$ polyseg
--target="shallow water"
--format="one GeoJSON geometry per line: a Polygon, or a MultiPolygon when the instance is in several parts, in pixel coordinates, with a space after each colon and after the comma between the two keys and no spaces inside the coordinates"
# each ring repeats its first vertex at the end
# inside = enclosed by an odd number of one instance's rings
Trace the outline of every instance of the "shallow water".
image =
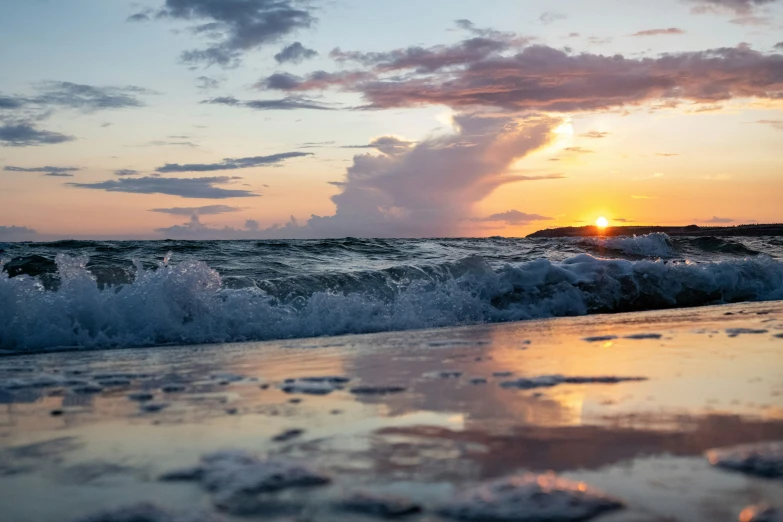
{"type": "Polygon", "coordinates": [[[783,303],[772,302],[679,310],[567,318],[409,332],[236,344],[25,355],[0,359],[0,394],[5,409],[0,411],[0,520],[67,521],[99,510],[150,501],[171,510],[195,509],[208,513],[220,512],[229,520],[273,520],[369,521],[377,519],[336,510],[336,501],[357,491],[401,497],[423,508],[410,521],[446,521],[437,514],[462,490],[516,474],[553,472],[567,480],[582,482],[624,502],[626,508],[596,517],[596,521],[695,521],[734,520],[747,505],[783,499],[783,481],[713,467],[703,453],[709,449],[783,439],[783,337],[783,303]],[[331,477],[330,485],[260,494],[244,507],[252,511],[239,516],[217,493],[204,490],[196,481],[160,482],[159,475],[198,463],[201,457],[225,448],[302,463],[331,477]],[[333,383],[335,388],[325,394],[304,393],[301,382],[333,383]],[[540,384],[530,389],[502,385],[524,379],[540,384]],[[355,393],[356,388],[395,388],[389,393],[355,393]],[[88,384],[98,385],[101,391],[84,392],[88,384]],[[605,377],[641,379],[613,382],[605,377]],[[139,402],[140,391],[154,396],[139,402]]]}

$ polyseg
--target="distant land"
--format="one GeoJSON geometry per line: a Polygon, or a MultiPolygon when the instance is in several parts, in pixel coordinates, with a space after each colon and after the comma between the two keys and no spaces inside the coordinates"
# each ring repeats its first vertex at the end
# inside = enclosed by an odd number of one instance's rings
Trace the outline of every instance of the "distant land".
{"type": "Polygon", "coordinates": [[[593,225],[577,227],[564,227],[541,230],[528,235],[529,238],[581,237],[588,236],[624,236],[641,235],[659,232],[672,236],[783,236],[783,224],[753,224],[751,225],[725,226],[720,227],[710,226],[705,227],[696,225],[680,226],[613,226],[602,228],[593,225]]]}

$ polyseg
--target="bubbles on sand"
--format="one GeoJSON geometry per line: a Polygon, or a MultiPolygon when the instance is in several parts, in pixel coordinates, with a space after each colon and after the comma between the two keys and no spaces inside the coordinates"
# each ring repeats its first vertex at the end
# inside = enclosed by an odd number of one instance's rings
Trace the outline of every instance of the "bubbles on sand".
{"type": "Polygon", "coordinates": [[[746,444],[709,450],[706,455],[711,464],[718,467],[769,478],[783,478],[783,441],[772,441],[752,444],[746,444]]]}
{"type": "Polygon", "coordinates": [[[506,478],[486,483],[459,495],[440,509],[441,515],[458,520],[470,522],[488,521],[499,522],[556,521],[577,521],[586,520],[601,513],[621,508],[622,502],[588,486],[584,483],[571,481],[552,474],[537,475],[527,474],[506,478]]]}

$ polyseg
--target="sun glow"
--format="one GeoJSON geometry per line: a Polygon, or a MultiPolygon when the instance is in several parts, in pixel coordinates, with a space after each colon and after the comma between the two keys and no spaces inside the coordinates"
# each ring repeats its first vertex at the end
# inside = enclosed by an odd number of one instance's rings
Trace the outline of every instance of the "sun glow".
{"type": "Polygon", "coordinates": [[[596,226],[600,228],[605,228],[609,225],[609,221],[605,217],[601,216],[596,221],[596,226]]]}

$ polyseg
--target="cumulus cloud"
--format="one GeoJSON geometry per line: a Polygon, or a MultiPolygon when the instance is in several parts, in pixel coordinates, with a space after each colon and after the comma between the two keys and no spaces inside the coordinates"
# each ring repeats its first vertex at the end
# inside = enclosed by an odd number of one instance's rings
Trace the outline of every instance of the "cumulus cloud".
{"type": "Polygon", "coordinates": [[[81,167],[62,167],[52,166],[30,167],[6,166],[2,169],[5,171],[18,172],[47,173],[67,173],[81,170],[81,167]]]}
{"type": "Polygon", "coordinates": [[[114,171],[114,174],[118,176],[129,176],[136,175],[140,173],[141,172],[136,170],[130,169],[119,169],[114,171]]]}
{"type": "Polygon", "coordinates": [[[287,159],[301,157],[311,156],[313,153],[295,152],[287,152],[266,156],[262,156],[239,158],[227,158],[218,163],[206,164],[165,164],[155,170],[160,173],[187,172],[200,172],[230,170],[242,169],[263,166],[275,165],[287,159]]]}
{"type": "Polygon", "coordinates": [[[297,64],[309,59],[311,59],[318,56],[318,52],[312,49],[306,48],[299,42],[295,42],[285,47],[273,57],[279,64],[288,63],[293,63],[297,64]]]}
{"type": "Polygon", "coordinates": [[[515,210],[510,210],[505,212],[491,215],[483,218],[479,218],[478,221],[493,222],[502,222],[509,225],[524,225],[535,221],[552,220],[553,218],[536,214],[530,214],[515,210]]]}
{"type": "Polygon", "coordinates": [[[40,129],[30,122],[12,122],[10,123],[0,124],[0,146],[22,147],[31,146],[36,146],[62,143],[75,140],[75,137],[51,131],[40,129]]]}
{"type": "Polygon", "coordinates": [[[281,73],[271,75],[258,83],[259,88],[298,92],[332,89],[362,94],[367,103],[364,108],[378,109],[440,104],[459,110],[481,107],[495,107],[511,110],[538,110],[557,111],[600,110],[659,101],[675,102],[679,100],[710,104],[734,98],[778,99],[783,96],[783,55],[761,53],[745,45],[694,52],[669,53],[653,58],[630,58],[589,53],[574,54],[542,45],[530,45],[505,38],[498,39],[477,37],[450,46],[416,47],[369,53],[335,50],[329,55],[339,62],[360,64],[363,68],[332,73],[319,71],[303,76],[281,73]]]}
{"type": "Polygon", "coordinates": [[[33,229],[22,226],[0,226],[0,240],[7,241],[29,241],[35,239],[37,232],[33,229]]]}
{"type": "MultiPolygon", "coordinates": [[[[249,0],[237,1],[215,0],[165,0],[164,5],[151,13],[158,20],[166,19],[193,22],[191,32],[210,41],[205,48],[189,50],[182,53],[181,58],[186,63],[216,64],[225,67],[232,67],[239,64],[244,53],[278,41],[284,37],[298,30],[308,28],[315,22],[315,18],[307,9],[307,4],[296,0],[249,0]]],[[[146,11],[138,14],[149,16],[146,11]]]]}
{"type": "Polygon", "coordinates": [[[734,219],[715,216],[710,219],[706,220],[701,220],[699,221],[705,223],[722,224],[731,223],[735,221],[734,219]]]}
{"type": "Polygon", "coordinates": [[[151,209],[150,212],[162,213],[171,215],[190,216],[216,215],[221,214],[235,212],[242,210],[242,208],[225,205],[207,205],[209,206],[193,207],[184,207],[162,208],[151,209]]]}
{"type": "Polygon", "coordinates": [[[155,232],[161,234],[164,238],[175,239],[207,240],[210,239],[256,239],[261,238],[263,234],[257,221],[252,219],[246,220],[244,228],[239,229],[231,227],[212,227],[201,222],[198,214],[192,214],[189,221],[181,225],[177,225],[155,229],[155,232]]]}
{"type": "Polygon", "coordinates": [[[93,183],[66,183],[67,186],[111,192],[119,192],[143,194],[164,194],[178,196],[184,198],[219,199],[241,197],[258,197],[259,195],[248,190],[234,189],[223,189],[214,185],[221,185],[230,184],[242,178],[223,176],[221,177],[189,178],[167,178],[157,177],[125,178],[93,183]]]}
{"type": "Polygon", "coordinates": [[[404,151],[396,151],[392,154],[363,154],[355,156],[344,181],[339,182],[340,192],[331,198],[336,206],[335,214],[330,216],[313,216],[302,225],[294,219],[282,226],[259,230],[259,237],[443,237],[469,233],[469,223],[473,222],[473,206],[504,184],[540,178],[509,174],[507,169],[517,160],[550,143],[555,128],[563,122],[559,119],[540,116],[523,117],[507,115],[470,113],[454,116],[455,132],[422,140],[404,151]]]}
{"type": "Polygon", "coordinates": [[[201,104],[210,104],[249,108],[255,110],[291,110],[302,109],[325,110],[334,110],[334,108],[319,102],[304,97],[296,96],[289,96],[281,99],[253,100],[239,100],[233,97],[219,97],[207,100],[203,100],[201,104]]]}
{"type": "Polygon", "coordinates": [[[672,35],[678,35],[686,33],[682,29],[671,27],[673,28],[659,29],[654,29],[639,31],[630,35],[635,37],[646,36],[672,35]]]}

